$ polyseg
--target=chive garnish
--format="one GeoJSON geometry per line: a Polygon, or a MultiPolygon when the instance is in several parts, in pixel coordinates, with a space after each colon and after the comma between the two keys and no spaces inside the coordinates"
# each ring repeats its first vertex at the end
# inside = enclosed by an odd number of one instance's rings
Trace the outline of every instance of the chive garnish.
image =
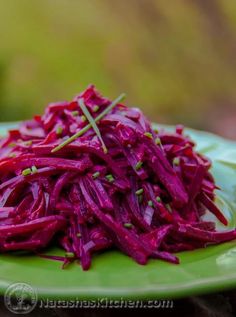
{"type": "MultiPolygon", "coordinates": [[[[61,143],[53,149],[52,150],[51,152],[54,153],[58,151],[75,140],[79,137],[81,136],[91,128],[91,124],[90,123],[87,125],[75,134],[66,140],[61,143]]],[[[111,104],[94,119],[95,123],[99,121],[107,114],[119,103],[125,98],[125,94],[122,94],[114,100],[111,104]]]]}
{"type": "Polygon", "coordinates": [[[142,195],[138,195],[138,202],[141,204],[143,200],[143,195],[141,194],[142,195]]]}
{"type": "Polygon", "coordinates": [[[106,152],[108,151],[104,142],[102,138],[101,133],[94,119],[91,115],[84,102],[83,99],[79,99],[79,101],[78,102],[80,107],[87,119],[91,125],[96,134],[102,145],[102,146],[104,153],[108,153],[106,152]]]}
{"type": "Polygon", "coordinates": [[[178,166],[180,163],[180,158],[179,157],[175,157],[173,160],[173,165],[174,165],[178,166]]]}
{"type": "Polygon", "coordinates": [[[161,202],[161,198],[158,196],[157,195],[156,200],[157,202],[161,202]]]}
{"type": "Polygon", "coordinates": [[[151,133],[149,132],[145,132],[144,135],[149,138],[152,139],[153,137],[151,133]]]}
{"type": "Polygon", "coordinates": [[[158,134],[159,132],[157,128],[154,128],[153,131],[158,134]]]}
{"type": "Polygon", "coordinates": [[[153,203],[150,199],[148,202],[148,206],[153,207],[153,203]]]}
{"type": "Polygon", "coordinates": [[[99,106],[95,105],[93,108],[93,112],[97,112],[99,110],[99,106]]]}
{"type": "Polygon", "coordinates": [[[136,165],[135,166],[135,170],[137,171],[142,167],[143,163],[142,161],[138,161],[136,165]]]}
{"type": "Polygon", "coordinates": [[[33,165],[31,168],[32,174],[34,174],[38,172],[38,171],[37,167],[33,165]]]}
{"type": "Polygon", "coordinates": [[[56,134],[58,135],[62,134],[63,130],[64,129],[60,126],[58,126],[56,130],[56,134]]]}
{"type": "Polygon", "coordinates": [[[34,174],[38,172],[38,171],[37,167],[33,165],[31,168],[27,168],[22,171],[22,175],[25,176],[32,174],[34,174]]]}
{"type": "Polygon", "coordinates": [[[142,194],[144,190],[141,188],[142,189],[138,189],[135,193],[137,195],[141,195],[142,194]]]}
{"type": "Polygon", "coordinates": [[[31,174],[31,169],[29,168],[27,168],[23,170],[22,173],[23,176],[26,176],[31,174]]]}
{"type": "Polygon", "coordinates": [[[95,179],[99,177],[100,176],[100,172],[96,171],[98,172],[96,172],[92,175],[93,179],[95,179]]]}
{"type": "Polygon", "coordinates": [[[108,174],[107,176],[106,174],[106,178],[109,182],[113,182],[114,180],[114,178],[112,174],[108,174]]]}
{"type": "Polygon", "coordinates": [[[77,111],[72,111],[72,115],[74,116],[78,116],[79,112],[76,110],[77,111]]]}
{"type": "Polygon", "coordinates": [[[87,119],[85,115],[83,115],[82,114],[81,119],[83,122],[87,121],[87,119]]]}
{"type": "Polygon", "coordinates": [[[7,145],[10,147],[15,147],[16,145],[16,143],[14,142],[12,142],[7,145]]]}
{"type": "Polygon", "coordinates": [[[75,256],[76,255],[72,252],[66,252],[65,255],[65,257],[70,258],[74,258],[75,256]]]}
{"type": "Polygon", "coordinates": [[[16,153],[11,153],[7,156],[10,158],[12,158],[16,157],[16,153]]]}
{"type": "Polygon", "coordinates": [[[130,229],[128,228],[132,228],[133,225],[130,223],[124,223],[123,225],[124,227],[130,229]]]}
{"type": "Polygon", "coordinates": [[[27,146],[31,146],[32,144],[32,140],[29,140],[25,142],[26,147],[27,146]]]}
{"type": "Polygon", "coordinates": [[[160,145],[161,143],[161,141],[159,137],[158,136],[155,140],[155,144],[160,145]]]}

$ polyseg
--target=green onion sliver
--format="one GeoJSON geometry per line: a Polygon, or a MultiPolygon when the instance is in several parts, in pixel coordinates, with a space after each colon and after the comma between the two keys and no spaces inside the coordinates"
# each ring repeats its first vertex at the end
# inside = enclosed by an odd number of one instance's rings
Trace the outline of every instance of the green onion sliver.
{"type": "Polygon", "coordinates": [[[135,164],[135,169],[136,171],[140,170],[143,164],[143,162],[142,161],[138,161],[136,165],[135,164]]]}
{"type": "Polygon", "coordinates": [[[98,172],[96,172],[92,175],[93,179],[95,179],[99,177],[100,176],[100,172],[96,171],[98,172]]]}
{"type": "Polygon", "coordinates": [[[85,115],[83,115],[82,114],[81,119],[83,122],[87,121],[87,119],[85,115]]]}
{"type": "Polygon", "coordinates": [[[124,223],[123,225],[124,227],[130,229],[128,228],[132,228],[133,225],[130,223],[124,223]]]}
{"type": "Polygon", "coordinates": [[[99,110],[99,106],[95,105],[93,108],[93,112],[97,112],[99,110]]]}
{"type": "Polygon", "coordinates": [[[15,158],[16,157],[16,153],[13,152],[9,154],[8,157],[11,158],[15,158]]]}
{"type": "Polygon", "coordinates": [[[91,115],[85,104],[83,99],[79,99],[79,101],[78,102],[81,109],[93,129],[98,137],[98,138],[100,141],[101,142],[104,153],[108,153],[106,152],[108,151],[104,142],[102,138],[101,133],[94,119],[91,115]]]}
{"type": "Polygon", "coordinates": [[[161,145],[161,141],[159,137],[158,136],[155,140],[155,144],[157,145],[161,145]]]}
{"type": "Polygon", "coordinates": [[[180,163],[180,158],[179,157],[175,157],[173,160],[173,165],[178,166],[180,163]]]}
{"type": "MultiPolygon", "coordinates": [[[[51,152],[54,153],[60,150],[65,146],[69,144],[81,136],[91,128],[91,124],[90,123],[87,125],[79,131],[72,136],[61,143],[53,149],[52,150],[51,152]]],[[[95,123],[99,121],[106,115],[119,103],[124,99],[126,95],[123,93],[118,97],[105,109],[95,118],[94,119],[95,123]]]]}
{"type": "Polygon", "coordinates": [[[72,115],[74,116],[78,116],[79,114],[80,113],[76,110],[74,111],[72,111],[72,115]]]}
{"type": "Polygon", "coordinates": [[[31,141],[33,140],[29,140],[25,142],[26,147],[27,146],[31,146],[33,142],[31,141]]]}
{"type": "Polygon", "coordinates": [[[64,129],[60,126],[58,126],[56,130],[56,133],[57,135],[62,134],[63,130],[64,129]]]}
{"type": "Polygon", "coordinates": [[[142,194],[144,190],[141,188],[142,189],[138,189],[135,193],[137,195],[141,195],[142,194]]]}
{"type": "Polygon", "coordinates": [[[12,142],[8,144],[8,147],[14,147],[18,144],[14,143],[16,142],[12,142]]]}
{"type": "Polygon", "coordinates": [[[72,252],[66,252],[65,255],[65,257],[70,258],[74,258],[75,256],[76,255],[72,252]]]}
{"type": "Polygon", "coordinates": [[[149,138],[152,139],[153,137],[151,133],[149,132],[145,132],[144,135],[149,138]]]}
{"type": "Polygon", "coordinates": [[[27,168],[23,170],[22,173],[23,176],[26,176],[31,174],[31,169],[29,168],[27,168]]]}
{"type": "Polygon", "coordinates": [[[38,172],[38,171],[37,167],[33,165],[31,168],[32,173],[34,174],[38,172]]]}
{"type": "Polygon", "coordinates": [[[112,174],[108,174],[107,176],[106,174],[106,178],[109,182],[113,182],[114,180],[114,178],[112,174]]]}
{"type": "Polygon", "coordinates": [[[138,195],[138,202],[141,204],[143,201],[143,195],[141,194],[142,195],[138,195]]]}

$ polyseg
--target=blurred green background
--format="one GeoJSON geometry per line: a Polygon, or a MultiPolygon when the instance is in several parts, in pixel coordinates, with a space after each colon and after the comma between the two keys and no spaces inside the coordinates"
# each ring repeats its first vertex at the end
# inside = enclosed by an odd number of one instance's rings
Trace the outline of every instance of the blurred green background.
{"type": "Polygon", "coordinates": [[[236,0],[179,0],[175,1],[157,0],[39,0],[0,0],[0,121],[8,121],[26,119],[37,113],[41,113],[46,105],[51,101],[70,99],[90,83],[94,83],[101,92],[113,98],[123,91],[128,94],[128,103],[142,108],[147,115],[154,121],[172,124],[180,122],[192,127],[210,130],[231,138],[236,138],[236,0]]]}

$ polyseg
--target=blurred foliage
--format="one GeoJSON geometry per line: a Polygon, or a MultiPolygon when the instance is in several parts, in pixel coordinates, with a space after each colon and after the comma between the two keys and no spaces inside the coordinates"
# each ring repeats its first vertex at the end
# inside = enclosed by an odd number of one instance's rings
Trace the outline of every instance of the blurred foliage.
{"type": "Polygon", "coordinates": [[[128,95],[128,104],[140,106],[152,120],[170,123],[181,122],[190,126],[210,129],[231,137],[236,137],[236,127],[234,123],[236,116],[236,0],[179,0],[175,1],[155,0],[94,0],[90,1],[82,0],[12,0],[8,1],[0,0],[0,99],[1,121],[25,119],[36,113],[41,113],[48,102],[71,98],[90,83],[94,83],[104,94],[113,98],[124,90],[128,95]]]}

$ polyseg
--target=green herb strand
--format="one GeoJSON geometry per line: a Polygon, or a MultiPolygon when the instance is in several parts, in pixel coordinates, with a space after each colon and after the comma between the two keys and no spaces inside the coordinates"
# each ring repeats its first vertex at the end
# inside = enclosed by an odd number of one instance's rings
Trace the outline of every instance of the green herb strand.
{"type": "Polygon", "coordinates": [[[31,141],[33,140],[29,140],[25,142],[26,147],[27,146],[31,146],[33,142],[31,141]]]}
{"type": "MultiPolygon", "coordinates": [[[[60,150],[65,146],[69,144],[81,136],[86,132],[92,127],[90,123],[87,125],[75,134],[66,140],[61,143],[53,149],[52,150],[51,152],[54,153],[60,150]]],[[[106,115],[119,103],[124,100],[124,99],[126,95],[123,93],[118,97],[103,111],[93,120],[96,122],[100,121],[105,115],[106,115]]]]}
{"type": "Polygon", "coordinates": [[[63,130],[64,129],[60,126],[58,126],[56,130],[56,134],[58,135],[62,134],[63,130]]]}
{"type": "Polygon", "coordinates": [[[15,158],[16,157],[16,153],[12,152],[14,153],[11,153],[7,156],[10,158],[15,158]]]}
{"type": "Polygon", "coordinates": [[[96,171],[98,172],[96,172],[92,175],[93,179],[95,179],[99,177],[100,176],[100,172],[96,171]]]}
{"type": "Polygon", "coordinates": [[[142,188],[140,189],[139,189],[134,193],[137,195],[141,195],[144,191],[142,188]]]}
{"type": "Polygon", "coordinates": [[[75,256],[76,255],[72,252],[66,252],[65,255],[65,257],[70,258],[74,258],[75,256]]]}
{"type": "Polygon", "coordinates": [[[91,125],[96,134],[102,145],[102,146],[104,153],[107,153],[108,151],[104,142],[102,138],[101,133],[94,119],[91,115],[85,104],[83,99],[79,99],[79,101],[78,102],[81,109],[88,121],[91,125]]]}
{"type": "Polygon", "coordinates": [[[97,112],[99,110],[99,106],[95,105],[93,108],[93,112],[97,112]]]}
{"type": "Polygon", "coordinates": [[[33,165],[31,168],[32,174],[34,174],[38,172],[38,171],[37,167],[33,165]]]}
{"type": "Polygon", "coordinates": [[[180,158],[179,157],[175,157],[173,160],[173,165],[178,166],[180,163],[180,158]]]}
{"type": "Polygon", "coordinates": [[[112,174],[108,174],[107,176],[106,174],[106,178],[109,182],[113,182],[115,180],[112,174]]]}
{"type": "Polygon", "coordinates": [[[136,171],[140,170],[143,164],[143,162],[142,161],[138,161],[136,165],[135,164],[135,169],[136,171]]]}
{"type": "Polygon", "coordinates": [[[128,229],[131,228],[132,228],[132,224],[130,223],[124,223],[123,226],[128,229]]]}
{"type": "Polygon", "coordinates": [[[83,122],[87,121],[87,119],[85,115],[81,115],[81,119],[83,122]]]}
{"type": "Polygon", "coordinates": [[[31,169],[29,168],[27,168],[23,170],[22,173],[23,176],[26,176],[31,174],[31,169]]]}
{"type": "Polygon", "coordinates": [[[14,143],[16,142],[12,142],[8,144],[8,147],[14,147],[18,144],[14,143]]]}
{"type": "Polygon", "coordinates": [[[152,139],[153,137],[151,133],[149,132],[145,132],[144,135],[149,138],[152,139]]]}
{"type": "Polygon", "coordinates": [[[141,194],[139,195],[138,196],[138,202],[141,204],[143,201],[143,195],[141,194]]]}
{"type": "Polygon", "coordinates": [[[26,176],[37,173],[38,171],[37,167],[34,165],[30,168],[27,168],[22,171],[22,175],[25,176],[26,176]]]}
{"type": "Polygon", "coordinates": [[[74,111],[72,111],[72,115],[74,116],[78,116],[79,114],[80,113],[76,110],[74,111]]]}
{"type": "Polygon", "coordinates": [[[161,145],[161,141],[159,137],[158,136],[155,140],[155,144],[157,145],[161,145]]]}

